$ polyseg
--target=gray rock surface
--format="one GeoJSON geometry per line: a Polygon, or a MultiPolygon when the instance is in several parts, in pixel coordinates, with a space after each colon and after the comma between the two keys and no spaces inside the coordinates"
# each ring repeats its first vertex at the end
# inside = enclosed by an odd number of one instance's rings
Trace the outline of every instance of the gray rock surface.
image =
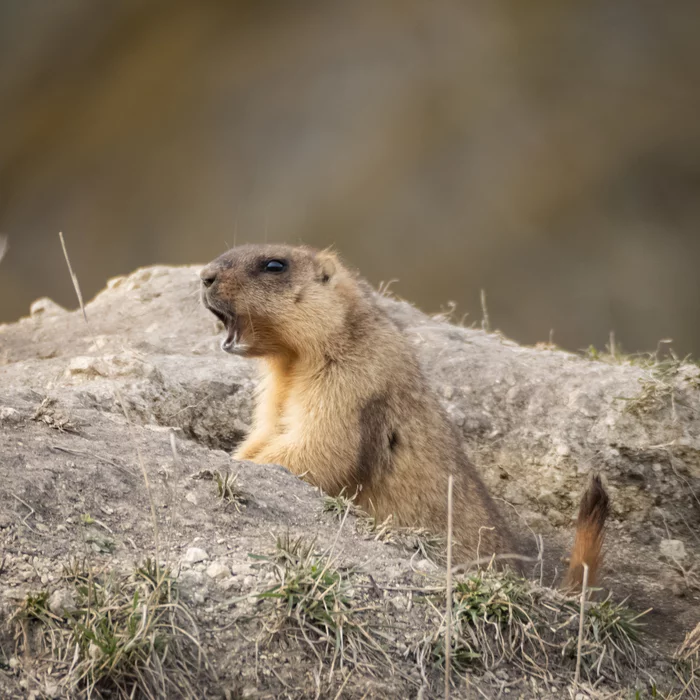
{"type": "MultiPolygon", "coordinates": [[[[197,605],[226,605],[221,596],[237,596],[239,606],[250,592],[270,585],[248,554],[269,551],[274,537],[290,532],[336,542],[352,566],[377,580],[394,581],[415,572],[408,553],[361,536],[349,526],[338,536],[338,524],[323,513],[317,492],[279,467],[231,462],[227,453],[249,429],[255,376],[253,363],[220,352],[218,325],[199,305],[197,267],[153,267],[113,280],[87,307],[88,327],[79,311],[65,311],[45,302],[45,311],[0,328],[0,536],[6,556],[0,606],[20,601],[29,587],[58,581],[66,557],[86,556],[127,564],[155,552],[173,562],[183,561],[182,592],[197,605]],[[213,474],[235,470],[249,499],[239,510],[217,498],[213,474]]],[[[638,608],[655,607],[649,626],[673,640],[697,613],[700,593],[688,583],[697,561],[700,521],[700,372],[695,364],[643,366],[626,360],[594,361],[551,348],[524,348],[497,334],[451,325],[445,319],[426,316],[407,303],[382,296],[381,304],[414,344],[431,383],[458,424],[467,451],[516,529],[529,538],[543,535],[546,582],[554,581],[561,557],[570,547],[578,501],[591,472],[602,472],[612,498],[613,512],[608,529],[604,584],[620,596],[629,594],[638,608]],[[669,540],[676,541],[673,552],[684,551],[682,577],[669,559],[669,540]]]]}

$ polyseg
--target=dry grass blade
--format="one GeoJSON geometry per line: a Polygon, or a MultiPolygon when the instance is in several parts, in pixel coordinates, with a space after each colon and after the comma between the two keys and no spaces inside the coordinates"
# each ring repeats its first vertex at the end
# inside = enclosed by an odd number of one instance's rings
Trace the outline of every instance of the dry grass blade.
{"type": "Polygon", "coordinates": [[[193,699],[201,697],[200,686],[203,676],[214,679],[200,645],[197,625],[186,607],[178,598],[175,583],[166,571],[159,571],[154,562],[148,560],[128,577],[112,572],[98,572],[86,569],[79,562],[66,567],[60,590],[63,602],[61,606],[52,605],[51,591],[46,590],[28,596],[12,618],[20,653],[29,656],[48,655],[54,667],[61,672],[60,686],[67,697],[120,698],[152,698],[167,697],[193,699]]]}
{"type": "Polygon", "coordinates": [[[214,473],[214,478],[217,488],[217,494],[219,499],[225,504],[232,504],[238,512],[247,503],[247,496],[238,483],[239,474],[237,473],[232,475],[228,472],[222,473],[218,471],[214,473]]]}
{"type": "Polygon", "coordinates": [[[583,578],[581,596],[580,610],[579,629],[577,649],[576,671],[575,672],[574,683],[577,687],[580,681],[580,673],[584,632],[585,612],[585,608],[588,586],[589,568],[588,564],[584,562],[583,565],[583,578]]]}
{"type": "Polygon", "coordinates": [[[332,676],[336,665],[343,667],[348,664],[362,667],[367,670],[373,659],[380,657],[391,665],[389,657],[385,655],[380,644],[357,612],[347,574],[340,570],[330,556],[315,554],[313,541],[307,542],[302,538],[291,540],[288,535],[277,540],[276,551],[272,556],[254,556],[271,567],[277,583],[257,595],[263,605],[262,612],[266,631],[271,639],[283,637],[295,639],[313,653],[320,663],[329,662],[329,680],[332,676]]]}
{"type": "Polygon", "coordinates": [[[361,514],[354,502],[354,497],[348,497],[343,488],[338,496],[324,496],[323,503],[323,511],[332,515],[339,520],[343,519],[347,513],[351,513],[357,515],[361,514]]]}
{"type": "MultiPolygon", "coordinates": [[[[134,446],[148,496],[153,529],[155,555],[156,561],[160,561],[159,530],[155,504],[145,463],[138,443],[135,438],[133,426],[126,404],[117,385],[115,385],[115,393],[127,424],[131,441],[134,446]]],[[[68,253],[63,234],[61,231],[59,237],[66,262],[86,326],[92,338],[94,347],[100,347],[89,323],[78,279],[73,270],[68,253]]]]}
{"type": "Polygon", "coordinates": [[[508,570],[482,569],[474,573],[457,577],[453,587],[451,616],[452,633],[448,636],[446,616],[442,616],[436,630],[418,645],[416,652],[421,666],[430,661],[438,668],[444,668],[447,654],[446,643],[449,638],[451,664],[455,672],[462,675],[471,669],[494,670],[503,663],[513,664],[529,676],[551,681],[553,671],[573,681],[578,657],[581,678],[588,680],[599,678],[601,674],[619,676],[625,671],[634,676],[641,651],[639,614],[607,598],[601,602],[587,603],[581,631],[581,615],[579,601],[554,590],[540,586],[508,570]]]}
{"type": "Polygon", "coordinates": [[[453,598],[452,583],[452,535],[453,513],[453,477],[451,474],[448,479],[447,514],[448,512],[447,535],[447,557],[446,580],[446,619],[445,623],[446,631],[445,635],[447,642],[445,646],[445,699],[449,700],[450,696],[451,680],[451,659],[450,657],[452,645],[452,602],[453,598]]]}
{"type": "Polygon", "coordinates": [[[698,623],[695,628],[688,633],[674,655],[676,672],[683,685],[689,697],[700,697],[700,623],[698,623]]]}

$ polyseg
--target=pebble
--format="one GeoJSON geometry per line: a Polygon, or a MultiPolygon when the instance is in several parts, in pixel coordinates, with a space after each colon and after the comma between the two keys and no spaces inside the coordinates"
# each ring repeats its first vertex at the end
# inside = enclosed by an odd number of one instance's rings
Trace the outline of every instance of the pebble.
{"type": "Polygon", "coordinates": [[[439,567],[433,562],[428,559],[421,559],[415,564],[415,568],[420,571],[428,573],[433,573],[438,571],[439,567]]]}
{"type": "Polygon", "coordinates": [[[220,579],[230,577],[231,573],[227,565],[221,562],[212,562],[206,570],[206,575],[213,579],[220,579]]]}
{"type": "Polygon", "coordinates": [[[659,544],[659,548],[661,555],[670,559],[679,560],[684,560],[687,556],[687,552],[684,544],[681,540],[669,539],[662,539],[659,544]]]}
{"type": "Polygon", "coordinates": [[[547,516],[552,525],[559,527],[563,526],[568,524],[569,520],[564,514],[554,508],[547,509],[547,516]]]}
{"type": "Polygon", "coordinates": [[[61,314],[66,312],[66,310],[51,299],[47,297],[36,299],[30,306],[30,316],[35,317],[43,314],[44,316],[61,314]]]}
{"type": "Polygon", "coordinates": [[[191,547],[187,549],[182,561],[189,563],[195,563],[209,559],[209,555],[204,549],[196,547],[191,547]]]}
{"type": "Polygon", "coordinates": [[[76,609],[75,598],[75,593],[69,589],[58,589],[53,592],[48,601],[48,607],[51,612],[60,617],[64,616],[66,612],[72,611],[76,609]]]}
{"type": "Polygon", "coordinates": [[[16,423],[20,422],[21,418],[21,414],[17,410],[10,407],[0,407],[0,422],[12,423],[16,423]]]}

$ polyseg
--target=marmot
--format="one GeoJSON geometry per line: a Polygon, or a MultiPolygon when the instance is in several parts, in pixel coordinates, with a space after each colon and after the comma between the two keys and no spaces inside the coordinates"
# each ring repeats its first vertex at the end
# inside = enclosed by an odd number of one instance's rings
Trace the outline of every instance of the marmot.
{"type": "MultiPolygon", "coordinates": [[[[464,454],[458,434],[424,376],[410,342],[377,303],[371,285],[346,268],[333,253],[310,248],[271,244],[236,246],[201,271],[203,304],[223,322],[227,334],[221,346],[228,353],[262,359],[263,376],[251,433],[234,454],[237,459],[280,464],[334,497],[342,492],[354,497],[357,504],[380,521],[391,515],[395,523],[444,533],[447,525],[447,477],[453,474],[453,531],[457,555],[465,561],[518,551],[506,524],[475,469],[464,454]]],[[[598,480],[586,495],[589,510],[580,514],[578,557],[572,557],[572,570],[585,560],[594,572],[598,561],[604,516],[593,515],[603,502],[604,492],[598,480]]]]}

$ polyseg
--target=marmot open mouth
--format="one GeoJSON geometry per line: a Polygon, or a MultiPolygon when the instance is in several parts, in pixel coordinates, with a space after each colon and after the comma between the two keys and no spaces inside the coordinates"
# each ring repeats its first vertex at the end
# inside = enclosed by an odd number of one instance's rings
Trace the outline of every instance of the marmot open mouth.
{"type": "Polygon", "coordinates": [[[236,354],[240,352],[242,348],[239,342],[240,335],[237,322],[237,317],[232,317],[223,321],[227,332],[227,337],[221,342],[221,348],[226,352],[236,354]]]}
{"type": "Polygon", "coordinates": [[[221,321],[225,328],[227,335],[221,343],[221,348],[226,352],[232,354],[244,354],[248,346],[241,343],[241,330],[239,326],[237,315],[232,313],[225,313],[207,304],[207,308],[221,321]]]}

